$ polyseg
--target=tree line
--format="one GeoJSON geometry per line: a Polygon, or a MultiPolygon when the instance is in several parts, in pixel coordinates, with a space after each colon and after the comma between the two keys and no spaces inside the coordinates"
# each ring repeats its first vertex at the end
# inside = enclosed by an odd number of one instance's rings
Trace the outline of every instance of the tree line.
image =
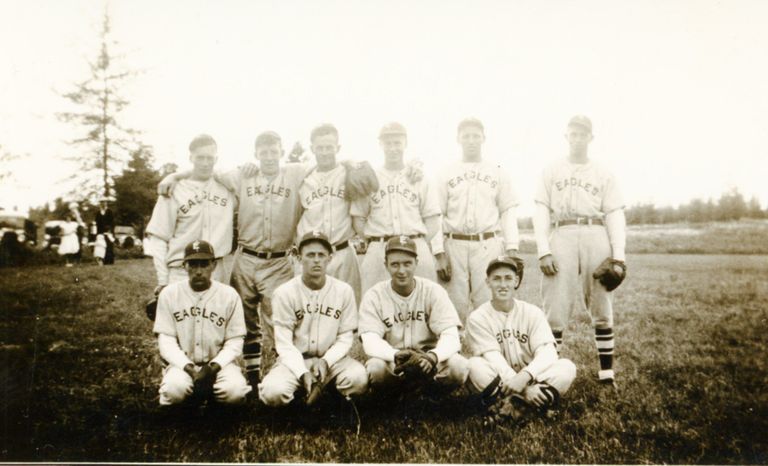
{"type": "Polygon", "coordinates": [[[628,224],[663,224],[684,222],[695,223],[738,220],[743,218],[760,219],[768,218],[768,209],[763,209],[758,198],[754,195],[748,202],[736,187],[722,193],[720,198],[716,201],[711,198],[705,201],[698,198],[677,207],[665,206],[660,207],[650,203],[640,203],[629,207],[625,211],[628,224]]]}

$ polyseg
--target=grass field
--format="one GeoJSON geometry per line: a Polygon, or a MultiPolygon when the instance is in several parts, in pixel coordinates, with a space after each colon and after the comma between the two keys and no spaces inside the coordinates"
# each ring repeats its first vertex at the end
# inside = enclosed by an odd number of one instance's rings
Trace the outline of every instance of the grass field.
{"type": "MultiPolygon", "coordinates": [[[[234,410],[176,413],[161,412],[156,405],[160,366],[150,324],[140,308],[152,287],[152,267],[149,259],[124,261],[113,267],[82,266],[71,269],[50,266],[0,269],[0,351],[2,374],[0,461],[119,461],[310,462],[563,463],[768,463],[768,369],[766,365],[768,318],[768,257],[740,255],[639,255],[630,257],[630,276],[616,294],[618,394],[596,384],[597,363],[588,317],[581,311],[567,334],[563,355],[575,361],[580,372],[555,419],[538,419],[521,428],[487,429],[462,397],[449,398],[436,407],[419,400],[383,406],[369,399],[359,401],[363,427],[358,438],[344,416],[336,416],[331,405],[319,414],[321,426],[307,425],[306,416],[250,405],[234,410]]],[[[538,304],[539,274],[532,255],[526,255],[527,271],[520,297],[538,304]]]]}

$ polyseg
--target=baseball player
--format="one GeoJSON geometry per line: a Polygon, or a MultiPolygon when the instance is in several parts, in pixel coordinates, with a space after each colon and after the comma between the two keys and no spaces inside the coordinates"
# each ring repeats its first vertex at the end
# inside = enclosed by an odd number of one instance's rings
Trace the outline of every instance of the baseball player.
{"type": "Polygon", "coordinates": [[[337,129],[331,124],[321,124],[311,131],[311,150],[315,154],[317,165],[305,178],[299,190],[303,211],[297,227],[297,238],[301,238],[309,232],[320,231],[331,240],[333,253],[327,268],[328,274],[351,285],[355,293],[356,303],[360,302],[360,272],[356,251],[351,242],[355,235],[350,214],[350,202],[345,197],[345,182],[346,170],[343,164],[337,163],[336,156],[340,149],[337,129]]]}
{"type": "Polygon", "coordinates": [[[542,310],[531,304],[514,298],[514,291],[519,287],[523,273],[523,261],[506,255],[494,259],[487,265],[486,280],[492,296],[491,300],[483,304],[470,314],[467,323],[467,339],[474,356],[469,361],[469,371],[470,389],[482,393],[498,376],[500,380],[499,389],[503,396],[519,395],[526,403],[544,410],[553,406],[568,389],[576,376],[576,367],[570,360],[558,358],[553,334],[542,310]]]}
{"type": "Polygon", "coordinates": [[[519,239],[516,212],[518,201],[512,187],[508,173],[497,164],[482,159],[482,146],[485,141],[484,126],[480,120],[469,118],[458,123],[457,141],[461,146],[463,154],[461,162],[452,163],[440,174],[437,189],[442,215],[442,225],[445,252],[436,255],[438,275],[445,287],[463,322],[471,311],[491,298],[486,283],[485,268],[490,260],[502,254],[515,255],[518,249],[519,239]]]}
{"type": "Polygon", "coordinates": [[[308,395],[316,385],[322,386],[333,381],[337,390],[346,397],[366,392],[368,380],[366,371],[361,363],[348,356],[353,340],[358,318],[354,293],[351,286],[325,273],[334,250],[327,236],[320,232],[307,232],[298,244],[303,273],[280,286],[274,291],[272,300],[275,342],[278,359],[259,387],[260,398],[266,405],[275,406],[286,405],[292,401],[297,390],[302,387],[308,395]]]}
{"type": "MultiPolygon", "coordinates": [[[[156,295],[166,284],[187,280],[187,272],[183,264],[183,254],[185,246],[194,240],[201,239],[213,245],[217,259],[231,253],[232,241],[232,229],[235,200],[234,195],[224,186],[213,178],[213,168],[217,160],[217,146],[215,141],[210,135],[199,135],[193,139],[189,145],[190,157],[193,167],[189,177],[179,180],[170,196],[159,196],[149,223],[147,227],[149,251],[152,256],[157,276],[156,295]]],[[[213,278],[221,282],[226,281],[226,276],[220,260],[216,260],[213,278]]]]}
{"type": "Polygon", "coordinates": [[[243,338],[246,333],[240,296],[230,287],[211,279],[215,266],[216,257],[213,246],[208,242],[200,240],[189,243],[184,250],[183,266],[187,270],[188,280],[173,282],[160,292],[153,332],[157,334],[160,355],[168,364],[164,371],[159,393],[161,405],[177,404],[189,399],[203,400],[210,396],[216,401],[229,404],[240,403],[252,389],[246,382],[235,359],[242,353],[243,338]]]}
{"type": "Polygon", "coordinates": [[[460,319],[446,292],[439,284],[421,277],[414,277],[418,261],[418,246],[412,238],[404,235],[387,240],[385,252],[386,268],[392,278],[378,283],[364,294],[360,308],[359,333],[367,356],[366,369],[372,386],[386,386],[407,380],[406,374],[398,372],[396,362],[404,351],[411,349],[426,352],[429,363],[422,373],[447,388],[456,388],[465,382],[468,374],[468,361],[459,352],[461,345],[459,338],[460,319]]]}
{"type": "Polygon", "coordinates": [[[366,253],[361,265],[361,281],[363,294],[374,285],[389,278],[384,263],[384,245],[390,238],[406,235],[415,241],[418,251],[418,259],[415,272],[417,276],[437,281],[434,260],[428,243],[440,228],[440,208],[435,191],[426,180],[413,181],[404,162],[404,152],[407,146],[407,132],[401,124],[394,122],[381,127],[379,141],[385,157],[385,164],[375,171],[379,184],[379,189],[367,196],[354,201],[350,210],[356,233],[367,240],[368,244],[366,253]]]}
{"type": "Polygon", "coordinates": [[[583,291],[584,301],[592,316],[600,365],[598,380],[612,385],[614,381],[613,360],[614,345],[612,295],[591,275],[603,260],[610,257],[623,263],[625,259],[625,227],[624,204],[614,176],[600,165],[588,158],[588,147],[593,138],[591,120],[578,114],[569,121],[565,137],[571,149],[568,158],[555,163],[544,170],[535,196],[536,208],[533,220],[540,266],[543,273],[541,288],[544,309],[558,345],[562,345],[563,335],[579,288],[583,291]]]}

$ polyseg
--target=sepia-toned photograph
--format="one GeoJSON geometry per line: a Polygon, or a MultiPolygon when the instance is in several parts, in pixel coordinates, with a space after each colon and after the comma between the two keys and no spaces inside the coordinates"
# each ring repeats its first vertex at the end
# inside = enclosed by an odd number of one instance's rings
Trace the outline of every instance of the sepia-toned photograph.
{"type": "Polygon", "coordinates": [[[0,463],[623,464],[767,464],[768,455],[768,2],[760,0],[537,1],[167,0],[0,0],[0,402],[0,463]]]}

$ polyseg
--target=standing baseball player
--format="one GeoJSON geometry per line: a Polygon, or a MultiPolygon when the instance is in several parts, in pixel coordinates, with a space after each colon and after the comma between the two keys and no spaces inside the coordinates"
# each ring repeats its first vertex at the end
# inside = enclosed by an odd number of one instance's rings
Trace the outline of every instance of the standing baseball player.
{"type": "Polygon", "coordinates": [[[437,186],[438,197],[442,213],[442,227],[445,253],[436,254],[438,275],[445,287],[463,322],[471,311],[490,299],[490,293],[486,284],[485,268],[491,259],[503,254],[515,255],[518,249],[519,239],[516,212],[518,201],[512,187],[508,173],[497,164],[482,159],[482,146],[485,141],[484,126],[480,120],[469,118],[458,123],[457,142],[462,146],[462,162],[452,163],[441,173],[437,186]]]}
{"type": "MultiPolygon", "coordinates": [[[[232,229],[235,197],[227,188],[213,178],[213,168],[217,160],[217,146],[215,141],[210,135],[199,135],[193,139],[189,145],[190,157],[193,167],[189,177],[179,180],[175,188],[170,196],[159,196],[146,230],[157,276],[156,295],[166,284],[187,280],[187,271],[183,264],[183,254],[185,246],[195,240],[202,239],[212,244],[217,258],[225,256],[231,252],[232,242],[232,229]]],[[[222,282],[226,281],[226,276],[220,260],[216,260],[212,279],[222,282]]]]}
{"type": "Polygon", "coordinates": [[[414,275],[437,281],[434,259],[428,243],[440,228],[440,208],[435,190],[423,178],[416,182],[409,174],[409,169],[404,162],[404,152],[407,146],[407,132],[401,124],[394,122],[381,127],[379,141],[385,157],[384,166],[376,170],[379,188],[368,196],[355,200],[352,205],[351,212],[355,232],[360,236],[365,238],[368,244],[366,253],[361,265],[361,281],[363,294],[374,285],[389,278],[384,261],[384,245],[391,238],[405,235],[414,240],[418,251],[418,259],[414,275]]]}
{"type": "Polygon", "coordinates": [[[211,399],[221,403],[233,404],[242,402],[252,389],[247,383],[235,359],[242,354],[243,338],[246,332],[241,301],[234,289],[211,278],[215,268],[216,257],[212,245],[202,240],[189,243],[184,250],[183,265],[187,272],[188,280],[174,282],[160,292],[153,332],[157,334],[160,356],[167,362],[159,392],[161,405],[177,404],[189,399],[200,401],[211,399]]]}
{"type": "Polygon", "coordinates": [[[554,337],[542,309],[513,297],[522,280],[524,263],[521,259],[510,256],[501,256],[494,259],[487,265],[486,280],[492,296],[491,300],[483,304],[469,315],[467,326],[467,337],[473,356],[469,361],[469,372],[470,388],[477,392],[485,392],[493,382],[499,382],[498,389],[502,397],[516,396],[523,401],[544,411],[556,404],[562,394],[568,390],[576,375],[576,367],[570,360],[558,358],[554,337]]]}
{"type": "Polygon", "coordinates": [[[297,227],[297,238],[301,238],[309,232],[319,231],[328,237],[332,244],[333,253],[327,268],[328,274],[351,285],[355,293],[356,303],[360,302],[360,272],[356,252],[351,242],[355,235],[350,214],[350,202],[345,195],[345,187],[346,169],[343,164],[337,163],[336,156],[340,149],[338,131],[332,124],[321,124],[311,131],[311,149],[316,158],[317,166],[305,178],[300,188],[300,195],[303,211],[297,227]]]}
{"type": "Polygon", "coordinates": [[[259,387],[260,398],[266,405],[275,406],[286,405],[292,401],[297,390],[303,388],[307,395],[333,381],[338,392],[347,397],[364,393],[367,388],[368,378],[365,369],[361,363],[348,356],[353,341],[358,319],[355,297],[351,286],[325,273],[333,253],[333,247],[327,236],[319,232],[308,232],[301,239],[298,246],[303,273],[280,286],[274,291],[272,300],[275,342],[278,359],[259,387]]]}
{"type": "Polygon", "coordinates": [[[607,257],[618,261],[617,267],[623,266],[625,259],[625,227],[624,204],[614,176],[600,165],[588,158],[588,147],[593,138],[591,121],[587,117],[579,115],[569,121],[565,136],[570,148],[569,158],[553,164],[544,170],[535,198],[536,208],[533,219],[540,266],[543,273],[541,288],[544,309],[558,345],[562,344],[563,337],[579,287],[583,293],[584,302],[592,317],[600,365],[598,381],[613,385],[615,378],[613,367],[614,337],[613,326],[612,294],[593,276],[593,272],[607,257]]]}
{"type": "Polygon", "coordinates": [[[392,385],[405,381],[431,380],[449,389],[455,388],[465,383],[468,373],[468,361],[459,352],[461,345],[459,338],[460,319],[445,290],[439,284],[421,277],[414,277],[418,261],[418,246],[412,238],[404,235],[392,238],[386,243],[385,258],[386,266],[391,278],[378,283],[365,293],[360,308],[359,333],[367,356],[366,367],[372,387],[392,385]]]}

